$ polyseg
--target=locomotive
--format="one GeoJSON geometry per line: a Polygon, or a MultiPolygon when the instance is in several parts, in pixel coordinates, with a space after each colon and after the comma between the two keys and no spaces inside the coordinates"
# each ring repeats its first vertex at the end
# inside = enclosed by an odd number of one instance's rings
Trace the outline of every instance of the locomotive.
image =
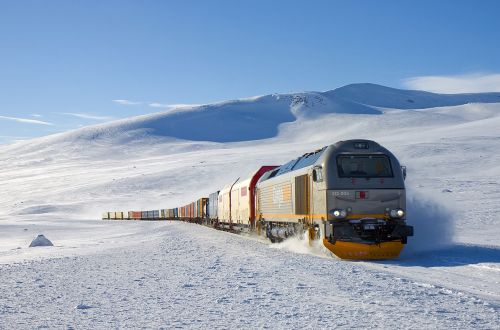
{"type": "MultiPolygon", "coordinates": [[[[146,212],[146,220],[165,219],[192,221],[235,232],[248,231],[264,236],[274,243],[296,235],[306,235],[310,241],[321,240],[324,246],[339,258],[355,260],[389,259],[398,257],[409,236],[413,236],[413,227],[406,225],[406,202],[405,185],[406,169],[389,150],[371,140],[347,140],[307,153],[280,166],[262,166],[249,177],[243,180],[237,180],[222,189],[183,207],[161,210],[156,213],[146,212]]],[[[130,210],[128,219],[138,219],[129,217],[135,214],[130,210]]],[[[111,219],[111,214],[116,212],[107,213],[106,219],[111,219]]],[[[125,213],[121,218],[126,219],[125,213]]]]}

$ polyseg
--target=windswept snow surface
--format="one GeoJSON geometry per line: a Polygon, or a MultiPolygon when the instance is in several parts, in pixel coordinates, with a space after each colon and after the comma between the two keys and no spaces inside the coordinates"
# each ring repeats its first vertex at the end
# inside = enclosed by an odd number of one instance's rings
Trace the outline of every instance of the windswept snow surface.
{"type": "Polygon", "coordinates": [[[494,103],[498,94],[443,95],[391,89],[373,84],[350,85],[331,92],[267,96],[135,118],[0,147],[0,274],[0,328],[171,328],[175,327],[198,328],[366,328],[498,328],[500,321],[500,103],[494,103]],[[390,149],[408,168],[408,220],[416,229],[400,259],[380,262],[351,262],[338,260],[319,246],[311,246],[299,238],[272,245],[255,237],[239,236],[191,224],[175,222],[99,221],[101,211],[153,209],[175,207],[207,195],[262,165],[278,165],[307,152],[349,137],[373,139],[390,149]],[[55,246],[27,248],[39,233],[49,237],[55,246]],[[169,134],[175,126],[179,134],[169,134]]]}
{"type": "Polygon", "coordinates": [[[6,328],[18,327],[77,328],[172,328],[176,327],[195,328],[210,326],[216,328],[315,328],[350,327],[407,328],[454,328],[458,326],[492,328],[497,326],[498,306],[467,292],[429,283],[424,279],[415,280],[394,274],[385,269],[373,269],[362,264],[271,249],[259,242],[191,224],[172,222],[163,224],[130,222],[117,224],[117,228],[133,226],[154,227],[162,236],[145,244],[131,244],[126,248],[105,249],[95,254],[6,265],[2,267],[2,326],[6,328]]]}

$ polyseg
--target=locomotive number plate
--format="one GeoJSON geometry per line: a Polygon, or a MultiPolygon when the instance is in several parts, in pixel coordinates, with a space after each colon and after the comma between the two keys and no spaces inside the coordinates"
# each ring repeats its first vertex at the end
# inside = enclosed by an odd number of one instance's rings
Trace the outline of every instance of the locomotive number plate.
{"type": "Polygon", "coordinates": [[[332,194],[334,196],[338,196],[349,197],[351,193],[352,192],[346,191],[333,191],[332,194]]]}

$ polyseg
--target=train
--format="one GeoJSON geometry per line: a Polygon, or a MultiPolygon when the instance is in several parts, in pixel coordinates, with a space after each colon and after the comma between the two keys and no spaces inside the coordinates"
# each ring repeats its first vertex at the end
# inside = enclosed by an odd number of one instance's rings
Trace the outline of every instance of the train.
{"type": "Polygon", "coordinates": [[[406,192],[405,187],[406,169],[390,151],[374,141],[357,139],[338,142],[305,154],[280,166],[270,165],[262,166],[246,178],[234,180],[221,189],[186,205],[176,208],[147,211],[105,212],[102,218],[106,220],[180,220],[197,223],[232,232],[248,232],[263,236],[273,243],[280,242],[292,236],[306,237],[310,242],[320,240],[326,248],[339,258],[353,260],[379,260],[397,258],[407,242],[409,236],[413,236],[413,227],[406,224],[406,192]]]}

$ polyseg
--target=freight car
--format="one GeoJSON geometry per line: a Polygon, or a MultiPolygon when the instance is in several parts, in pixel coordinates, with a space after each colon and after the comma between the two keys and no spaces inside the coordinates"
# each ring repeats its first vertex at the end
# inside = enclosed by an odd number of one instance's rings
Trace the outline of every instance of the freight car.
{"type": "Polygon", "coordinates": [[[255,187],[260,177],[267,172],[277,167],[275,166],[263,166],[249,177],[241,181],[238,178],[234,183],[223,188],[218,195],[217,213],[218,217],[218,225],[220,228],[234,230],[251,230],[255,228],[256,213],[255,202],[255,187]]]}

